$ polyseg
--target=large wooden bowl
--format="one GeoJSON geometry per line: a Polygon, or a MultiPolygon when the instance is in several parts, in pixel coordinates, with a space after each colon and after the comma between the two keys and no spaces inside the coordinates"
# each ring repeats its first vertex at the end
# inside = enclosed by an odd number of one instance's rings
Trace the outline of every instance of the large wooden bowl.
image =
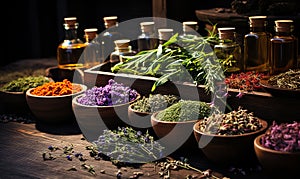
{"type": "Polygon", "coordinates": [[[273,150],[265,147],[261,144],[261,138],[266,134],[262,134],[258,136],[257,136],[254,141],[254,149],[258,160],[262,166],[264,171],[270,175],[280,177],[278,176],[282,176],[282,178],[290,178],[287,176],[297,176],[300,170],[300,152],[285,152],[273,150]]]}
{"type": "Polygon", "coordinates": [[[75,120],[75,117],[72,108],[72,98],[84,92],[87,88],[85,85],[81,84],[82,90],[79,92],[73,94],[57,96],[42,96],[34,95],[31,93],[34,89],[35,88],[28,89],[26,92],[26,100],[29,107],[31,111],[36,118],[37,121],[39,122],[51,124],[57,124],[70,122],[75,120]]]}
{"type": "Polygon", "coordinates": [[[201,122],[201,120],[196,123],[193,127],[194,135],[200,149],[201,149],[208,160],[217,165],[224,166],[228,166],[232,165],[239,166],[243,166],[255,163],[256,159],[254,151],[253,140],[259,135],[265,132],[268,126],[267,122],[265,120],[259,119],[262,124],[262,128],[256,131],[239,135],[226,135],[210,134],[199,131],[199,125],[201,122]]]}

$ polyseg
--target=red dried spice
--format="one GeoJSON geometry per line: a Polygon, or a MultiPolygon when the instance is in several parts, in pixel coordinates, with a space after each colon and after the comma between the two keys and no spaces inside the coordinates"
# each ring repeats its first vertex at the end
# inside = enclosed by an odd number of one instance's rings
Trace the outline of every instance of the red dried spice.
{"type": "Polygon", "coordinates": [[[59,96],[66,95],[74,93],[76,93],[82,90],[82,87],[78,84],[71,84],[73,83],[66,79],[65,79],[61,82],[49,82],[35,88],[31,93],[31,94],[41,96],[59,96]]]}
{"type": "Polygon", "coordinates": [[[234,89],[238,89],[246,91],[257,91],[263,87],[260,84],[260,80],[266,77],[266,75],[265,74],[252,71],[248,71],[250,72],[243,72],[236,74],[232,74],[229,76],[225,78],[225,82],[228,86],[230,88],[234,89]]]}

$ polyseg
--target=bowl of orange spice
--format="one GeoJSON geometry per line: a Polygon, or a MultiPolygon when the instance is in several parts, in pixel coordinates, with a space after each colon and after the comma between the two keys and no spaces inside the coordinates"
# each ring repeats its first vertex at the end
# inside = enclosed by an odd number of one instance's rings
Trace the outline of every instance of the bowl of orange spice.
{"type": "Polygon", "coordinates": [[[75,117],[72,108],[72,101],[73,97],[83,93],[87,88],[85,85],[81,84],[73,83],[67,79],[62,80],[64,81],[58,81],[56,82],[52,81],[36,87],[35,88],[31,88],[26,91],[26,100],[29,107],[32,113],[36,118],[37,121],[45,123],[53,123],[51,124],[64,123],[74,121],[75,117]]]}

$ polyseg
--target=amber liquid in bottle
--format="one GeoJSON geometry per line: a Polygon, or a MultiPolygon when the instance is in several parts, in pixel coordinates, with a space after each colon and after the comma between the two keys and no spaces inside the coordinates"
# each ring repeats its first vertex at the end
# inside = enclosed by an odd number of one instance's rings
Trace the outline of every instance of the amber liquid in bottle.
{"type": "Polygon", "coordinates": [[[83,63],[81,63],[78,61],[80,58],[86,46],[85,44],[74,44],[65,46],[65,45],[62,44],[58,46],[57,52],[58,66],[59,68],[68,69],[78,68],[82,68],[84,67],[83,63]]]}

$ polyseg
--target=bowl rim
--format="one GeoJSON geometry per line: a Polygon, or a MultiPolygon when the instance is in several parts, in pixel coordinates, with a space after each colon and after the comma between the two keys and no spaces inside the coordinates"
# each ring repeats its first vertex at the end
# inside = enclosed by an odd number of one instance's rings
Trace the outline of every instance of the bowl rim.
{"type": "Polygon", "coordinates": [[[85,95],[84,93],[82,94],[80,94],[74,97],[73,96],[72,103],[72,104],[76,104],[78,106],[89,108],[112,108],[126,105],[130,104],[139,99],[142,96],[138,93],[136,94],[138,94],[136,98],[136,99],[133,100],[127,103],[119,104],[110,106],[106,106],[90,105],[86,105],[78,103],[77,100],[78,98],[85,95]]]}
{"type": "Polygon", "coordinates": [[[262,124],[262,128],[259,129],[259,130],[247,133],[236,135],[225,135],[211,134],[203,132],[198,130],[197,127],[202,120],[203,120],[205,119],[200,119],[199,121],[194,124],[193,128],[194,132],[196,132],[198,134],[208,136],[223,138],[235,138],[244,136],[248,136],[262,132],[268,128],[268,123],[267,121],[260,118],[258,118],[259,120],[262,124]]]}
{"type": "Polygon", "coordinates": [[[291,152],[279,151],[264,147],[260,142],[260,140],[265,134],[265,133],[258,136],[254,139],[254,147],[262,151],[275,154],[288,155],[299,155],[300,157],[300,152],[291,152]]]}
{"type": "Polygon", "coordinates": [[[17,95],[26,94],[26,91],[24,92],[8,91],[0,90],[0,93],[7,94],[16,94],[17,95]]]}
{"type": "Polygon", "coordinates": [[[200,120],[198,119],[193,120],[181,121],[166,121],[158,120],[156,117],[156,115],[160,112],[162,111],[156,111],[158,112],[154,112],[151,116],[151,121],[154,121],[158,123],[173,124],[181,124],[190,123],[194,123],[200,120]]]}
{"type": "Polygon", "coordinates": [[[52,96],[41,96],[32,94],[31,91],[35,89],[36,88],[29,88],[26,92],[26,94],[25,92],[26,96],[34,97],[35,98],[50,99],[59,98],[66,97],[75,96],[85,91],[86,91],[87,87],[86,85],[77,83],[71,83],[74,85],[80,85],[82,87],[81,91],[74,93],[66,95],[52,96]]]}

